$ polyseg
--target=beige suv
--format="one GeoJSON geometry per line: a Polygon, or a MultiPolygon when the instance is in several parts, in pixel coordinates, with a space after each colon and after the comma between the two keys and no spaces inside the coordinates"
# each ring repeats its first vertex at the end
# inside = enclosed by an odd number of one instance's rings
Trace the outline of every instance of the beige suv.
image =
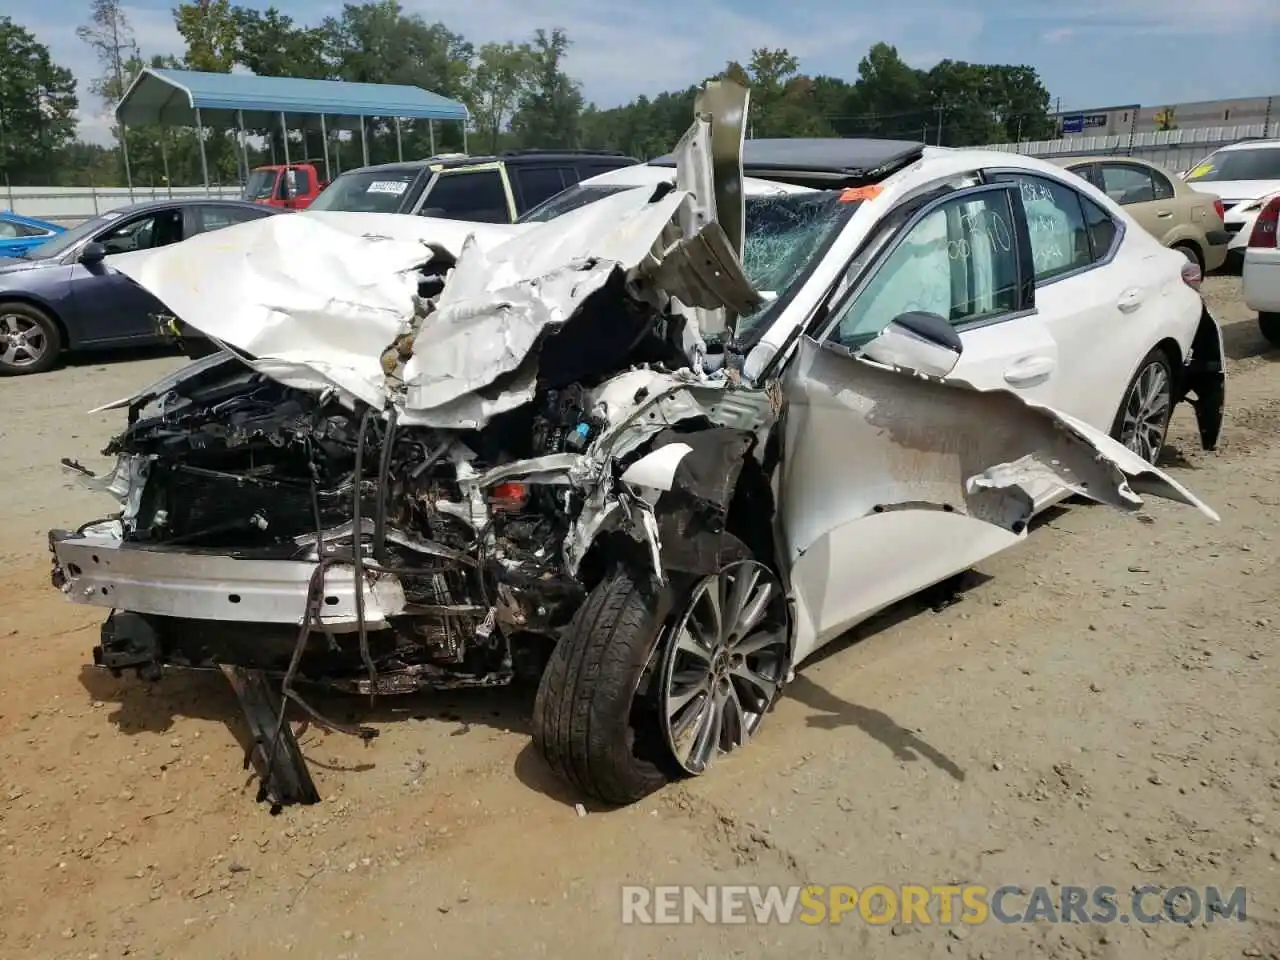
{"type": "Polygon", "coordinates": [[[1157,165],[1130,157],[1091,157],[1056,158],[1052,160],[1092,183],[1121,205],[1146,229],[1168,247],[1179,249],[1204,271],[1216,270],[1225,263],[1230,235],[1224,228],[1222,201],[1216,196],[1195,190],[1157,165]]]}

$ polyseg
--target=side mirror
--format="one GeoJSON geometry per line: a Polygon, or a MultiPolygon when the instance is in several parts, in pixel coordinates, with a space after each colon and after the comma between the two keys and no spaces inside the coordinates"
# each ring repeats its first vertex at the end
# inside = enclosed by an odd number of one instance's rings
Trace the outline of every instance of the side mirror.
{"type": "Polygon", "coordinates": [[[955,369],[963,350],[963,343],[959,335],[947,320],[935,313],[915,311],[899,315],[859,351],[860,355],[875,362],[889,366],[907,368],[928,376],[945,377],[955,369]]]}
{"type": "Polygon", "coordinates": [[[100,242],[92,241],[85,245],[80,254],[79,261],[83,264],[87,266],[101,263],[105,258],[107,254],[106,248],[100,242]]]}

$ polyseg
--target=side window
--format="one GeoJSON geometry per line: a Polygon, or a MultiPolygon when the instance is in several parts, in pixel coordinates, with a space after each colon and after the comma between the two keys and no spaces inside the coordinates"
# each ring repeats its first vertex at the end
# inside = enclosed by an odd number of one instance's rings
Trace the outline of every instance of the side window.
{"type": "Polygon", "coordinates": [[[0,238],[13,239],[20,236],[17,225],[9,221],[0,220],[0,238]]]}
{"type": "Polygon", "coordinates": [[[295,196],[304,196],[310,193],[312,187],[311,182],[310,171],[303,169],[294,170],[295,190],[295,196]]]}
{"type": "Polygon", "coordinates": [[[1156,199],[1155,185],[1150,171],[1146,168],[1125,164],[1101,164],[1102,189],[1110,198],[1123,205],[1150,202],[1156,199]]]}
{"type": "Polygon", "coordinates": [[[1016,311],[1020,305],[1018,256],[1009,194],[1002,189],[948,200],[918,221],[875,269],[869,281],[838,309],[831,340],[852,349],[863,345],[902,313],[917,311],[936,313],[958,326],[1016,311]]]}
{"type": "Polygon", "coordinates": [[[517,182],[517,190],[521,198],[523,209],[529,209],[560,192],[567,184],[561,168],[542,166],[524,166],[513,169],[517,182]]]}
{"type": "Polygon", "coordinates": [[[424,200],[420,215],[456,219],[477,222],[509,223],[511,219],[508,207],[507,197],[499,171],[495,170],[459,172],[442,172],[424,200]]]}
{"type": "Polygon", "coordinates": [[[0,219],[0,238],[10,239],[36,237],[49,235],[48,231],[29,225],[0,219]]]}
{"type": "Polygon", "coordinates": [[[1088,198],[1081,196],[1080,201],[1084,214],[1091,247],[1092,259],[1096,262],[1108,256],[1112,249],[1119,233],[1119,228],[1113,218],[1101,207],[1088,198]]]}
{"type": "Polygon", "coordinates": [[[108,231],[97,238],[109,254],[115,254],[156,248],[179,242],[182,238],[182,210],[170,209],[142,217],[120,225],[108,231]]]}
{"type": "Polygon", "coordinates": [[[1173,199],[1175,195],[1175,190],[1170,179],[1162,173],[1153,169],[1150,173],[1154,188],[1154,198],[1157,200],[1164,200],[1173,199]]]}
{"type": "Polygon", "coordinates": [[[198,232],[202,233],[220,229],[235,224],[258,218],[254,212],[229,207],[201,206],[198,210],[198,232]]]}
{"type": "Polygon", "coordinates": [[[1042,282],[1090,265],[1094,259],[1083,212],[1081,195],[1071,188],[1047,178],[1022,174],[1000,174],[994,178],[1018,183],[1026,216],[1037,282],[1042,282]]]}

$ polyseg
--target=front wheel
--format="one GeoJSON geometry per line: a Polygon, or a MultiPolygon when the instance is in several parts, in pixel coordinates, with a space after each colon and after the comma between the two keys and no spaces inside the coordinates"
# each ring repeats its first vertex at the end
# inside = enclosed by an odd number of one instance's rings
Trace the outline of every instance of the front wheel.
{"type": "Polygon", "coordinates": [[[1173,406],[1173,369],[1168,353],[1158,346],[1144,357],[1128,387],[1112,427],[1111,436],[1150,464],[1156,464],[1163,449],[1173,406]]]}
{"type": "Polygon", "coordinates": [[[9,376],[44,372],[56,365],[62,346],[61,333],[53,318],[38,308],[26,303],[0,303],[0,374],[9,376]]]}
{"type": "Polygon", "coordinates": [[[785,596],[773,572],[753,560],[736,560],[680,589],[672,617],[660,618],[656,593],[636,583],[626,571],[613,574],[592,591],[558,643],[540,682],[533,719],[535,745],[555,772],[584,793],[611,804],[632,804],[678,776],[703,773],[718,754],[732,751],[748,742],[778,697],[790,665],[789,622],[785,596]]]}
{"type": "Polygon", "coordinates": [[[1258,316],[1259,329],[1265,339],[1274,346],[1280,346],[1280,313],[1272,312],[1260,312],[1258,316]]]}

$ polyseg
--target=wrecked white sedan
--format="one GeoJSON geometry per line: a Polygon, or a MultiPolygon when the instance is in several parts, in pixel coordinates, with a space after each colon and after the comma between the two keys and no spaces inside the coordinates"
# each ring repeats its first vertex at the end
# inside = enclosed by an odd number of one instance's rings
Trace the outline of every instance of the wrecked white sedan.
{"type": "Polygon", "coordinates": [[[221,669],[235,685],[253,732],[263,796],[276,803],[317,799],[284,712],[289,701],[337,729],[306,701],[308,686],[372,694],[538,680],[533,737],[553,769],[591,796],[624,804],[747,743],[798,664],[868,615],[1019,542],[1036,511],[1072,492],[1133,512],[1147,493],[1215,513],[1153,464],[1173,404],[1192,399],[1206,447],[1217,437],[1223,394],[1220,336],[1178,254],[1166,251],[1097,191],[1048,164],[1004,154],[865,144],[875,162],[844,164],[834,190],[743,182],[745,90],[713,83],[677,153],[675,181],[609,192],[543,223],[487,229],[419,218],[298,214],[246,224],[160,250],[128,270],[176,314],[226,348],[128,400],[128,427],[105,449],[117,466],[102,478],[67,463],[124,504],[116,516],[50,535],[55,584],[72,600],[109,609],[94,662],[155,680],[165,667],[221,669]]]}

